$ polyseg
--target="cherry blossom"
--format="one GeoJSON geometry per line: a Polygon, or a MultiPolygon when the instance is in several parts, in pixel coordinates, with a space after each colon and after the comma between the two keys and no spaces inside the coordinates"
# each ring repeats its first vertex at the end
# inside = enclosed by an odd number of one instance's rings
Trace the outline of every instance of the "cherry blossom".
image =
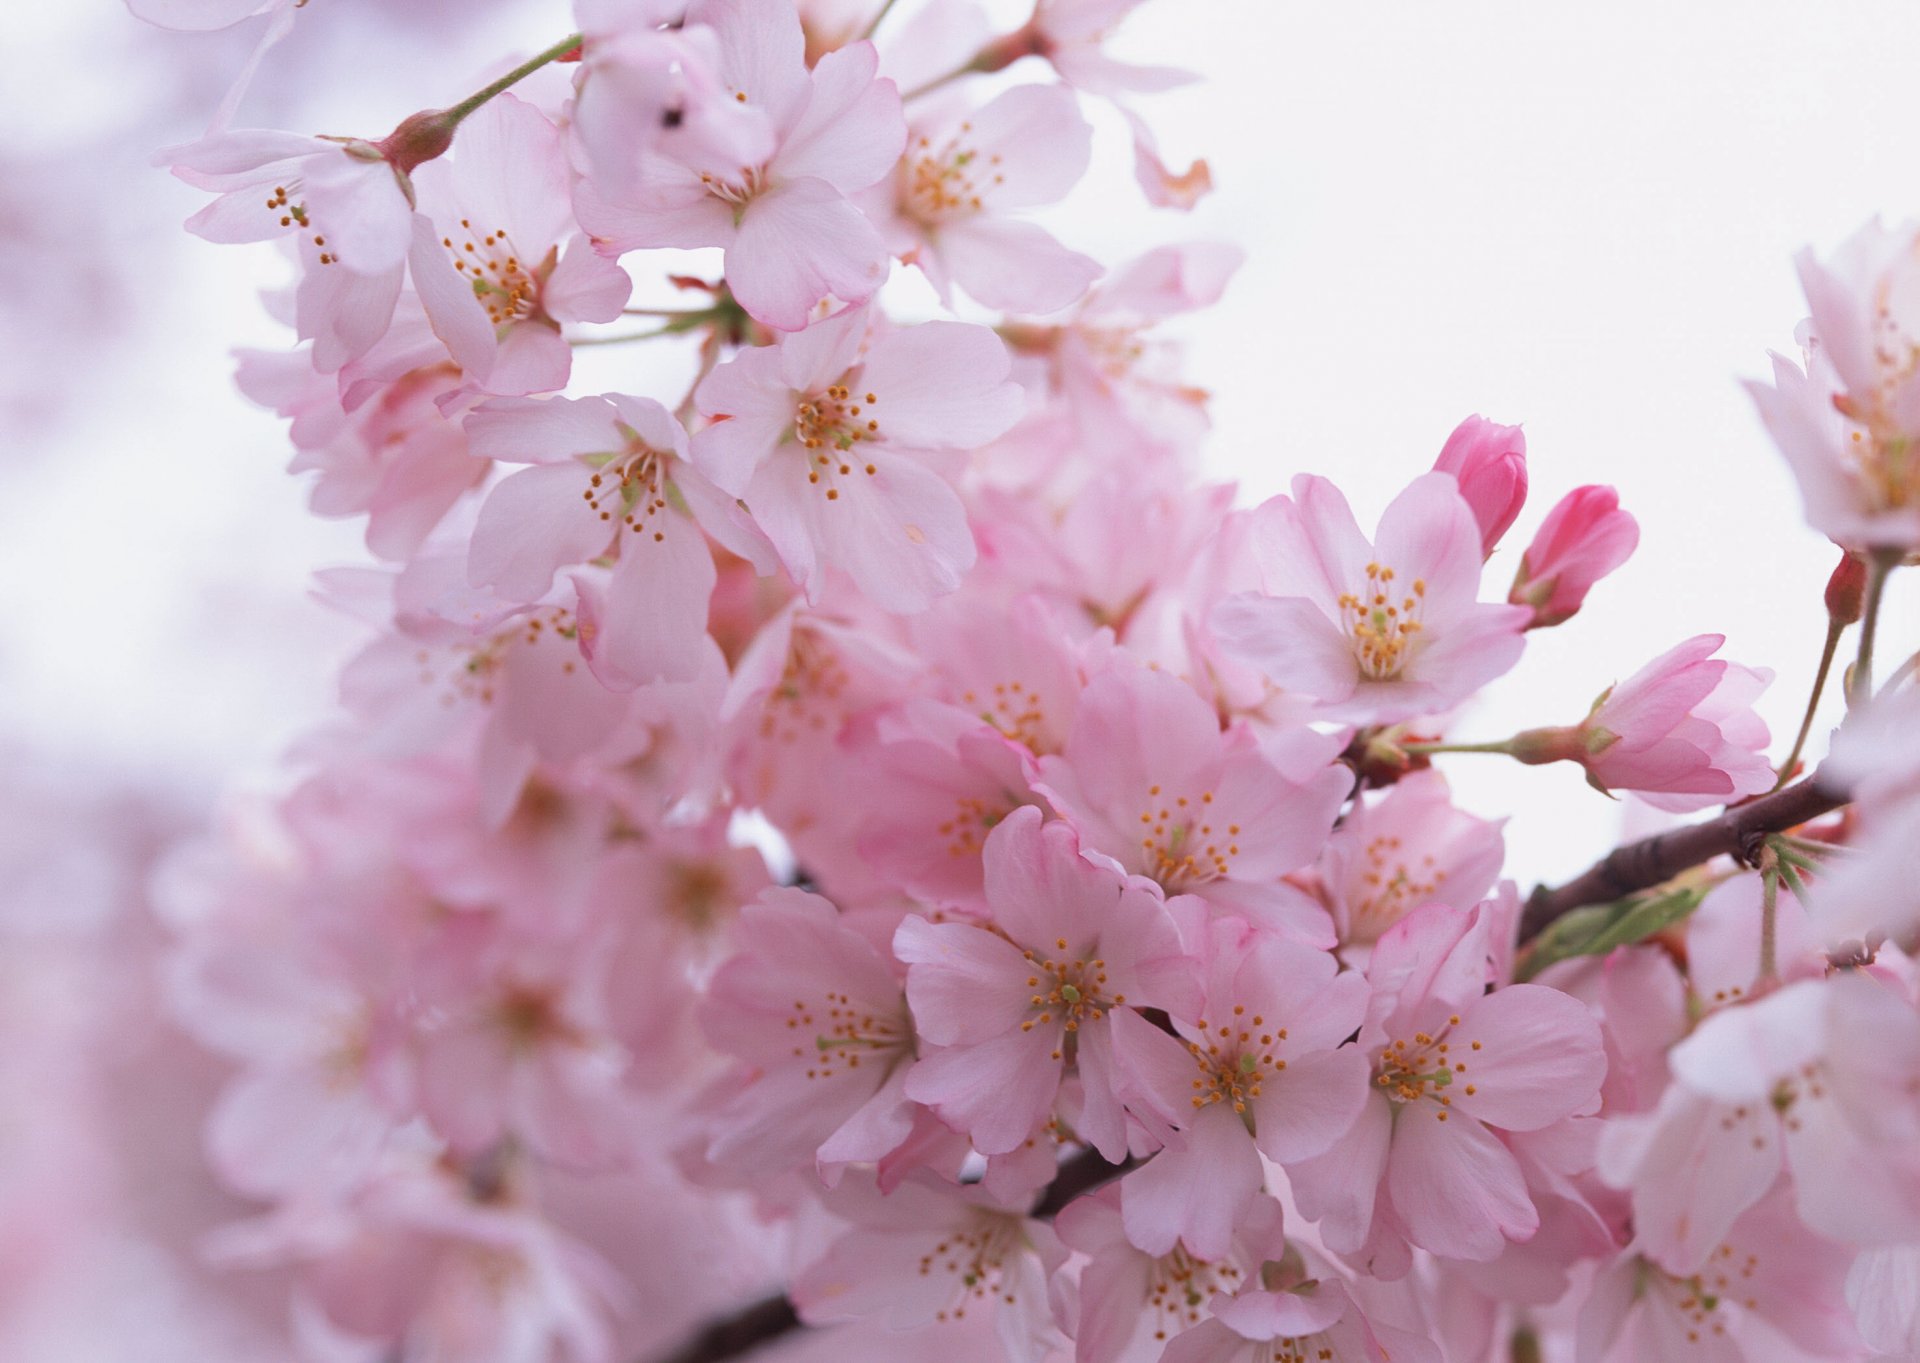
{"type": "Polygon", "coordinates": [[[1435,463],[1433,470],[1453,475],[1480,528],[1484,556],[1491,557],[1499,541],[1517,517],[1526,499],[1527,471],[1524,433],[1518,427],[1504,426],[1475,415],[1464,420],[1449,437],[1435,463]]]}
{"type": "Polygon", "coordinates": [[[886,278],[886,249],[876,229],[848,199],[894,170],[906,134],[893,82],[876,76],[877,55],[865,42],[825,54],[810,73],[804,63],[801,25],[791,9],[735,0],[699,0],[688,12],[688,23],[710,30],[716,49],[711,76],[721,89],[765,120],[766,150],[743,164],[744,139],[662,141],[625,188],[585,180],[575,198],[580,219],[603,249],[717,246],[727,248],[727,281],[741,307],[767,325],[789,333],[805,328],[816,305],[828,297],[855,304],[869,297],[886,278]]]}
{"type": "Polygon", "coordinates": [[[1513,604],[1533,607],[1532,629],[1563,623],[1579,610],[1594,583],[1626,562],[1639,541],[1638,523],[1619,507],[1615,490],[1592,484],[1569,493],[1549,511],[1524,554],[1508,597],[1513,604]]]}
{"type": "Polygon", "coordinates": [[[1323,478],[1296,478],[1292,499],[1275,498],[1255,512],[1254,545],[1262,570],[1265,594],[1238,593],[1222,604],[1212,620],[1227,649],[1254,664],[1280,687],[1314,698],[1327,718],[1379,723],[1439,711],[1510,669],[1520,656],[1526,611],[1476,601],[1483,540],[1473,513],[1452,475],[1434,473],[1415,480],[1387,509],[1371,545],[1361,534],[1341,493],[1323,478]]]}
{"type": "Polygon", "coordinates": [[[710,422],[692,441],[692,462],[729,495],[742,499],[797,581],[815,597],[824,589],[824,569],[844,571],[874,603],[894,611],[916,611],[955,587],[974,559],[974,546],[958,496],[930,464],[929,454],[976,447],[1005,431],[1019,415],[1019,390],[1007,382],[1005,350],[986,328],[936,321],[868,338],[869,314],[852,308],[776,345],[751,350],[716,368],[699,386],[695,400],[710,422]]]}
{"type": "Polygon", "coordinates": [[[980,108],[952,107],[911,122],[890,208],[889,245],[896,255],[917,265],[946,301],[955,283],[984,306],[1018,312],[1049,313],[1071,304],[1100,273],[1097,263],[1062,246],[1044,229],[1009,214],[1064,198],[1085,172],[1091,152],[1092,128],[1080,114],[1072,90],[1060,85],[1022,85],[1011,88],[980,108]]]}
{"type": "Polygon", "coordinates": [[[1168,1008],[1187,1015],[1196,1009],[1197,972],[1183,953],[1178,928],[1159,895],[1081,857],[1076,836],[1062,823],[1043,824],[1038,809],[1015,810],[985,839],[985,896],[994,931],[966,923],[937,924],[909,917],[895,936],[894,953],[907,964],[907,991],[920,1037],[934,1045],[907,1076],[906,1093],[970,1135],[977,1150],[988,1155],[1009,1153],[1048,1118],[1065,1064],[1074,1064],[1083,1082],[1079,1134],[1116,1163],[1126,1155],[1127,1135],[1115,1089],[1111,1015],[1117,1008],[1168,1008]]]}

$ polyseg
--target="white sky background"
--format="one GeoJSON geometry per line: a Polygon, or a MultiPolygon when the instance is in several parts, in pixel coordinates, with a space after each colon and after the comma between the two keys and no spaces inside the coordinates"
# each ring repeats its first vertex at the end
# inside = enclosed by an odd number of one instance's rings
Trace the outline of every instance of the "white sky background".
{"type": "MultiPolygon", "coordinates": [[[[1803,522],[1794,490],[1735,380],[1761,373],[1803,313],[1789,258],[1806,241],[1827,247],[1876,211],[1895,219],[1920,208],[1911,90],[1920,62],[1920,8],[1905,0],[1820,6],[1735,0],[1616,4],[1154,0],[1122,31],[1121,54],[1194,68],[1204,84],[1141,102],[1171,162],[1206,155],[1219,189],[1193,217],[1145,209],[1130,181],[1124,131],[1102,110],[1096,179],[1051,222],[1066,241],[1111,261],[1180,234],[1237,240],[1251,257],[1225,303],[1190,326],[1190,378],[1215,393],[1212,468],[1263,498],[1301,470],[1330,474],[1347,489],[1365,526],[1470,411],[1527,426],[1535,497],[1487,579],[1499,596],[1539,515],[1574,484],[1611,481],[1644,527],[1640,552],[1571,625],[1535,636],[1522,666],[1459,726],[1474,739],[1579,717],[1596,691],[1693,632],[1726,632],[1728,656],[1781,673],[1763,708],[1785,752],[1825,624],[1819,598],[1834,554],[1803,522]]],[[[248,40],[139,34],[115,3],[6,7],[0,51],[89,52],[87,69],[10,61],[0,111],[42,173],[36,192],[103,238],[107,304],[48,290],[45,266],[0,240],[12,301],[0,300],[0,347],[33,384],[0,385],[0,398],[24,413],[0,445],[0,739],[67,753],[103,770],[178,777],[194,790],[265,769],[286,741],[327,713],[332,670],[354,633],[302,597],[310,567],[356,560],[357,530],[308,517],[278,421],[251,409],[230,386],[229,347],[277,341],[252,295],[274,263],[176,233],[200,196],[139,165],[146,145],[191,134],[223,85],[179,79],[185,61],[237,69],[248,40]],[[40,374],[54,317],[70,355],[40,374]],[[106,135],[120,148],[111,161],[74,153],[106,135]]],[[[463,94],[490,55],[542,46],[568,22],[562,2],[406,7],[414,27],[364,51],[343,36],[370,0],[313,0],[242,121],[378,134],[406,112],[463,94]],[[324,80],[299,75],[301,46],[332,52],[324,80]]],[[[1462,756],[1449,765],[1464,803],[1487,815],[1510,813],[1511,871],[1526,884],[1573,873],[1615,837],[1619,812],[1567,772],[1462,756]]],[[[1912,594],[1895,589],[1884,667],[1913,647],[1912,594]]],[[[26,190],[0,190],[16,230],[26,190]]]]}

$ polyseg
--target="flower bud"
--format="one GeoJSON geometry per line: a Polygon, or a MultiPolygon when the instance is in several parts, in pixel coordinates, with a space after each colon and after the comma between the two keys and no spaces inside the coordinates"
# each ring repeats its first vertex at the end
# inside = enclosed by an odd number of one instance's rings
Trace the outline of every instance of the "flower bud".
{"type": "Polygon", "coordinates": [[[1519,426],[1504,426],[1474,414],[1461,423],[1450,436],[1433,466],[1435,471],[1453,475],[1481,530],[1484,556],[1489,556],[1524,504],[1528,486],[1524,433],[1519,426]]]}
{"type": "Polygon", "coordinates": [[[1527,628],[1538,628],[1560,624],[1577,612],[1594,583],[1624,563],[1638,543],[1639,528],[1631,515],[1619,509],[1617,494],[1611,487],[1591,485],[1575,489],[1551,509],[1524,554],[1509,595],[1509,603],[1533,607],[1534,617],[1527,628]]]}
{"type": "Polygon", "coordinates": [[[1834,570],[1825,589],[1824,599],[1831,623],[1841,626],[1850,625],[1862,619],[1867,578],[1866,562],[1858,556],[1843,550],[1842,558],[1834,570]]]}
{"type": "Polygon", "coordinates": [[[408,174],[419,165],[443,155],[451,146],[458,120],[450,117],[447,110],[425,110],[409,116],[400,123],[388,137],[373,145],[386,160],[402,175],[408,174]]]}

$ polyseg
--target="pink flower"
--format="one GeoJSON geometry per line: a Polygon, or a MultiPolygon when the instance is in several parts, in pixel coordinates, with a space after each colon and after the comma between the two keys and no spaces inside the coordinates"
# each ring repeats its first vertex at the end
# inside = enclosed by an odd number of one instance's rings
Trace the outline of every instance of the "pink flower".
{"type": "Polygon", "coordinates": [[[297,245],[302,273],[295,297],[295,322],[301,339],[314,341],[313,363],[320,372],[331,373],[365,352],[386,332],[405,273],[408,253],[416,238],[416,216],[399,172],[370,144],[360,140],[312,137],[278,131],[238,130],[215,133],[170,153],[173,170],[183,180],[221,196],[187,220],[187,229],[212,242],[237,243],[288,237],[297,245]]]}
{"type": "Polygon", "coordinates": [[[1122,108],[1133,136],[1135,178],[1148,202],[1157,207],[1190,211],[1213,190],[1209,164],[1203,159],[1196,159],[1182,172],[1175,173],[1162,159],[1156,139],[1146,121],[1130,110],[1122,108]]]}
{"type": "Polygon", "coordinates": [[[868,313],[855,307],[782,340],[778,345],[747,350],[710,373],[695,392],[698,408],[712,422],[692,439],[692,460],[725,492],[743,500],[798,583],[815,599],[826,586],[823,569],[839,568],[877,605],[892,611],[916,611],[955,587],[975,557],[960,497],[924,458],[931,452],[972,449],[1004,432],[1019,417],[1020,390],[1008,381],[1004,347],[986,328],[942,321],[882,334],[867,345],[868,313]]]}
{"type": "Polygon", "coordinates": [[[984,886],[982,852],[991,831],[1017,808],[1039,802],[1029,788],[1033,764],[1022,750],[966,712],[933,702],[918,702],[878,719],[872,738],[856,748],[863,786],[847,795],[864,809],[858,849],[878,874],[932,905],[973,906],[980,901],[984,886]]]}
{"type": "Polygon", "coordinates": [[[1889,231],[1876,220],[1865,224],[1824,263],[1805,251],[1796,260],[1812,317],[1804,333],[1805,371],[1775,354],[1773,384],[1747,383],[1763,419],[1799,484],[1809,524],[1843,546],[1861,551],[1878,548],[1910,550],[1920,546],[1920,472],[1911,453],[1920,431],[1920,322],[1914,298],[1920,226],[1909,223],[1889,231]]]}
{"type": "Polygon", "coordinates": [[[1222,733],[1216,713],[1184,682],[1150,669],[1125,667],[1096,677],[1083,694],[1063,752],[1041,759],[1039,789],[1077,830],[1087,848],[1105,854],[1126,872],[1156,880],[1169,894],[1194,893],[1222,910],[1247,912],[1325,946],[1334,941],[1324,912],[1279,878],[1305,865],[1318,853],[1352,781],[1347,769],[1312,761],[1296,771],[1283,770],[1243,724],[1222,733]]]}
{"type": "Polygon", "coordinates": [[[486,478],[489,462],[472,454],[459,424],[441,409],[463,382],[461,373],[445,360],[404,374],[358,406],[344,405],[337,381],[314,370],[309,354],[243,351],[238,354],[237,385],[251,399],[290,419],[289,435],[297,451],[290,472],[317,472],[308,503],[316,516],[339,517],[366,514],[366,545],[376,556],[394,562],[414,555],[460,496],[486,478]]]}
{"type": "Polygon", "coordinates": [[[461,123],[453,156],[422,164],[412,175],[421,208],[436,229],[417,247],[427,254],[413,271],[425,307],[469,378],[493,393],[518,394],[564,388],[571,368],[571,348],[560,330],[565,323],[616,321],[631,291],[631,280],[617,264],[596,254],[573,222],[563,134],[538,109],[508,93],[488,102],[461,123]],[[456,278],[449,279],[437,256],[450,258],[456,278]]]}
{"type": "Polygon", "coordinates": [[[919,266],[945,302],[955,283],[986,307],[1014,312],[1047,313],[1072,303],[1101,272],[1096,261],[1064,247],[1045,230],[1012,214],[1060,200],[1084,174],[1090,157],[1092,129],[1081,114],[1072,91],[1063,85],[1016,85],[977,110],[954,105],[912,122],[884,226],[894,253],[919,266]]]}
{"type": "Polygon", "coordinates": [[[1860,1344],[1841,1292],[1852,1252],[1807,1230],[1794,1217],[1783,1188],[1751,1210],[1715,1239],[1697,1264],[1675,1271],[1644,1259],[1634,1246],[1596,1277],[1578,1317],[1577,1363],[1639,1363],[1643,1360],[1699,1358],[1714,1363],[1766,1363],[1787,1356],[1831,1358],[1860,1357],[1860,1344]]]}
{"type": "Polygon", "coordinates": [[[1177,68],[1123,63],[1106,55],[1101,45],[1142,0],[1038,0],[1030,24],[1031,49],[1046,57],[1064,81],[1088,93],[1112,97],[1125,92],[1149,93],[1191,82],[1193,75],[1177,68]]]}
{"type": "Polygon", "coordinates": [[[363,1358],[417,1349],[426,1357],[505,1363],[551,1358],[569,1363],[617,1363],[611,1315],[627,1292],[606,1261],[551,1224],[531,1206],[522,1175],[508,1157],[496,1162],[478,1161],[463,1172],[454,1161],[396,1160],[346,1201],[335,1204],[286,1203],[265,1218],[220,1229],[208,1252],[226,1267],[293,1265],[297,1275],[295,1306],[320,1316],[322,1337],[351,1340],[355,1350],[330,1356],[363,1358]]]}
{"type": "Polygon", "coordinates": [[[1596,1107],[1606,1061],[1599,1028],[1584,1004],[1540,985],[1512,985],[1487,993],[1492,948],[1490,916],[1433,904],[1406,917],[1376,943],[1367,974],[1374,991],[1359,1046],[1371,1063],[1372,1081],[1356,1125],[1333,1150],[1294,1169],[1294,1190],[1303,1214],[1319,1219],[1329,1249],[1366,1258],[1380,1277],[1400,1277],[1407,1269],[1402,1239],[1441,1255],[1485,1262],[1532,1236],[1540,1221],[1518,1162],[1495,1132],[1532,1132],[1596,1107]]]}
{"type": "Polygon", "coordinates": [[[1356,972],[1338,973],[1333,956],[1229,918],[1206,928],[1204,999],[1194,1012],[1173,1012],[1173,1036],[1129,1010],[1114,1014],[1114,1042],[1124,1102],[1167,1146],[1123,1182],[1123,1210],[1129,1240],[1153,1256],[1171,1253],[1177,1240],[1202,1259],[1219,1259],[1229,1252],[1236,1224],[1259,1195],[1264,1179],[1259,1156],[1290,1166],[1323,1153],[1346,1134],[1367,1098],[1364,1055],[1344,1043],[1360,1023],[1366,1004],[1366,984],[1356,972]]]}
{"type": "Polygon", "coordinates": [[[1477,602],[1483,540],[1472,511],[1451,475],[1432,473],[1415,480],[1386,510],[1372,545],[1362,536],[1341,493],[1327,480],[1303,475],[1295,480],[1293,499],[1274,498],[1255,512],[1254,542],[1266,593],[1231,595],[1212,615],[1223,646],[1263,671],[1275,684],[1319,701],[1323,717],[1361,723],[1393,722],[1445,710],[1512,667],[1522,652],[1525,609],[1477,602]]]}
{"type": "Polygon", "coordinates": [[[1261,1198],[1240,1224],[1227,1254],[1218,1260],[1197,1260],[1181,1246],[1166,1255],[1152,1256],[1135,1247],[1125,1236],[1119,1186],[1110,1185],[1070,1202],[1056,1218],[1055,1229],[1064,1245],[1091,1257],[1080,1275],[1077,1317],[1071,1321],[1076,1363],[1158,1363],[1170,1340],[1211,1317],[1211,1303],[1231,1295],[1245,1284],[1259,1282],[1263,1264],[1283,1258],[1287,1251],[1279,1203],[1261,1198]]]}
{"type": "Polygon", "coordinates": [[[1058,822],[1043,825],[1040,811],[1025,806],[1009,815],[985,840],[985,893],[993,928],[907,917],[894,937],[894,954],[908,966],[907,992],[920,1037],[934,1045],[907,1076],[906,1093],[967,1134],[983,1155],[1012,1152],[1049,1118],[1066,1067],[1077,1067],[1085,1093],[1077,1134],[1116,1163],[1127,1154],[1127,1129],[1115,1091],[1111,1013],[1154,1006],[1189,1013],[1196,1006],[1194,972],[1164,900],[1150,887],[1082,858],[1073,831],[1058,822]]]}
{"type": "Polygon", "coordinates": [[[688,26],[709,28],[717,45],[712,76],[727,94],[763,116],[770,139],[759,160],[742,164],[745,139],[663,139],[625,190],[586,179],[575,194],[580,219],[603,249],[719,246],[726,250],[725,274],[733,295],[755,319],[781,331],[800,331],[822,299],[864,302],[887,277],[887,251],[877,231],[848,197],[873,185],[894,169],[906,138],[899,97],[891,80],[876,79],[877,58],[871,43],[862,43],[827,54],[808,72],[800,21],[790,5],[757,5],[748,0],[698,0],[687,13],[688,26]]]}
{"type": "Polygon", "coordinates": [[[1920,1038],[1913,1005],[1867,975],[1845,974],[1794,983],[1757,1001],[1718,1010],[1670,1053],[1675,1081],[1652,1115],[1611,1123],[1601,1147],[1601,1171],[1610,1183],[1631,1189],[1645,1253],[1677,1272],[1687,1272],[1739,1214],[1772,1187],[1784,1157],[1791,1169],[1800,1219],[1815,1232],[1859,1245],[1911,1240],[1920,1224],[1920,1038]]]}
{"type": "Polygon", "coordinates": [[[812,1323],[873,1318],[896,1332],[962,1320],[972,1306],[992,1309],[1005,1355],[1014,1363],[1039,1363],[1058,1339],[1049,1310],[1047,1278],[1066,1256],[1050,1227],[978,1187],[953,1187],[916,1174],[882,1197],[869,1179],[848,1177],[828,1200],[829,1207],[854,1225],[796,1278],[789,1292],[802,1320],[812,1323]]]}
{"type": "Polygon", "coordinates": [[[733,508],[687,459],[687,436],[665,408],[650,399],[613,395],[587,398],[497,399],[470,414],[465,426],[474,452],[500,461],[532,465],[495,484],[480,508],[467,558],[468,580],[511,601],[540,602],[550,592],[558,569],[615,557],[593,634],[581,638],[581,651],[604,684],[623,689],[662,679],[684,682],[699,673],[706,655],[708,603],[717,575],[703,523],[745,552],[753,552],[751,534],[729,524],[733,508]]]}
{"type": "Polygon", "coordinates": [[[1434,471],[1453,475],[1481,530],[1483,557],[1491,557],[1500,539],[1518,516],[1526,497],[1528,482],[1524,433],[1520,427],[1500,425],[1477,415],[1465,419],[1450,435],[1434,465],[1434,471]]]}
{"type": "Polygon", "coordinates": [[[1617,493],[1610,487],[1589,484],[1566,495],[1549,512],[1524,554],[1509,594],[1509,602],[1534,610],[1528,629],[1561,624],[1579,610],[1593,584],[1622,565],[1638,545],[1639,527],[1631,515],[1619,509],[1617,493]]]}
{"type": "Polygon", "coordinates": [[[604,956],[590,939],[551,947],[512,940],[499,933],[451,935],[434,966],[444,977],[427,1002],[432,1022],[420,1038],[420,1102],[423,1113],[456,1151],[476,1156],[510,1136],[545,1158],[569,1166],[608,1166],[633,1156],[630,1101],[622,1082],[627,1059],[606,1031],[604,956]]]}
{"type": "Polygon", "coordinates": [[[915,1034],[897,970],[870,935],[863,934],[826,899],[793,889],[770,889],[741,911],[734,939],[741,950],[716,972],[701,1010],[702,1025],[717,1048],[745,1062],[741,1073],[724,1081],[713,1109],[708,1156],[717,1163],[749,1172],[876,1161],[907,1138],[912,1120],[904,1083],[914,1055],[915,1034]]]}
{"type": "Polygon", "coordinates": [[[1724,643],[1724,635],[1695,636],[1654,660],[1624,682],[1608,689],[1578,727],[1526,731],[1514,739],[1514,753],[1523,762],[1577,761],[1586,768],[1590,782],[1603,791],[1630,789],[1652,806],[1676,813],[1727,803],[1770,789],[1775,775],[1764,754],[1769,731],[1751,706],[1774,675],[1767,669],[1751,669],[1710,657],[1724,643]]]}
{"type": "Polygon", "coordinates": [[[1281,1363],[1295,1359],[1326,1363],[1444,1363],[1433,1340],[1374,1323],[1362,1312],[1347,1285],[1330,1273],[1284,1290],[1269,1291],[1250,1285],[1234,1296],[1214,1298],[1213,1318],[1171,1341],[1162,1357],[1162,1363],[1281,1363]]]}
{"type": "Polygon", "coordinates": [[[1436,771],[1424,771],[1403,778],[1382,797],[1355,806],[1332,835],[1320,863],[1321,881],[1332,909],[1342,945],[1369,945],[1411,912],[1428,903],[1443,903],[1462,911],[1473,908],[1491,889],[1505,857],[1501,823],[1482,820],[1453,807],[1445,778],[1436,771]]]}

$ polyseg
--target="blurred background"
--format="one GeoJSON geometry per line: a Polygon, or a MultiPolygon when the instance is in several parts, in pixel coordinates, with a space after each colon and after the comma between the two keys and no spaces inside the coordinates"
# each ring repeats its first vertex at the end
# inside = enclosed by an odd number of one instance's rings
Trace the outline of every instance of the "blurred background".
{"type": "MultiPolygon", "coordinates": [[[[1820,594],[1836,553],[1803,523],[1796,492],[1736,380],[1762,374],[1803,313],[1790,256],[1808,242],[1824,251],[1870,216],[1915,211],[1910,78],[1920,51],[1920,8],[1899,0],[1820,6],[1765,0],[1576,7],[1469,0],[1323,5],[1271,0],[1155,0],[1121,30],[1118,55],[1192,68],[1203,83],[1140,101],[1170,163],[1208,159],[1217,191],[1188,217],[1139,203],[1123,124],[1101,106],[1094,178],[1049,222],[1065,242],[1111,262],[1181,235],[1235,240],[1250,259],[1222,305],[1182,326],[1191,381],[1213,392],[1212,470],[1256,502],[1310,470],[1346,487],[1365,526],[1469,412],[1527,428],[1534,501],[1488,572],[1496,596],[1544,509],[1576,483],[1611,482],[1644,528],[1640,551],[1570,626],[1534,636],[1523,664],[1460,723],[1465,739],[1578,718],[1597,691],[1690,634],[1723,631],[1727,656],[1779,672],[1762,708],[1784,752],[1802,708],[1825,626],[1820,594]]],[[[273,776],[275,756],[330,709],[332,675],[360,632],[307,598],[315,567],[363,561],[358,528],[309,516],[280,423],[231,387],[231,349],[285,344],[257,297],[282,277],[275,253],[211,247],[179,231],[204,198],[149,165],[156,148],[197,136],[256,41],[261,20],[206,36],[150,30],[109,1],[0,8],[0,119],[0,457],[0,1084],[0,1359],[138,1361],[254,1359],[248,1299],[225,1288],[220,1311],[184,1308],[212,1290],[189,1249],[221,1208],[200,1186],[195,1126],[217,1074],[161,1031],[134,1045],[110,1021],[152,997],[146,879],[159,850],[273,776]]],[[[564,0],[312,0],[253,86],[238,124],[377,136],[414,109],[446,104],[570,26],[564,0]]],[[[1510,868],[1523,887],[1576,873],[1636,816],[1586,790],[1577,773],[1466,757],[1450,768],[1463,805],[1509,823],[1510,868]]],[[[1895,580],[1883,658],[1915,647],[1911,584],[1895,580]]],[[[595,376],[640,392],[652,359],[620,356],[595,376]]]]}

